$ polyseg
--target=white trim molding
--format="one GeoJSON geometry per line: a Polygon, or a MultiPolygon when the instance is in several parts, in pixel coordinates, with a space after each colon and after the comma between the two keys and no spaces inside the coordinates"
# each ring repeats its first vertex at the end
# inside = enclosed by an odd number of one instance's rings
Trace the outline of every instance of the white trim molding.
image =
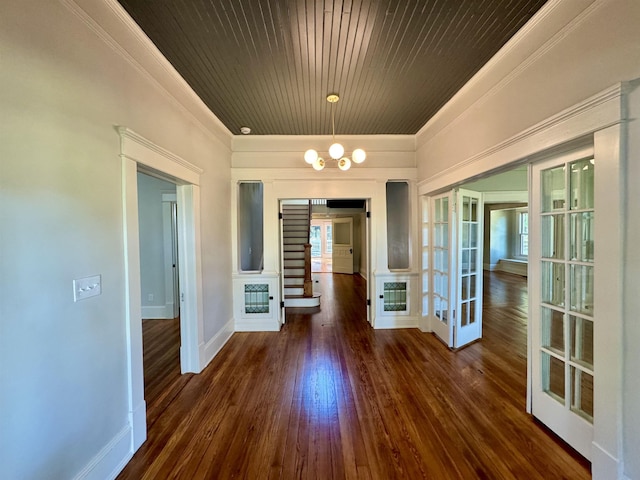
{"type": "Polygon", "coordinates": [[[597,131],[619,123],[624,120],[622,108],[622,99],[627,87],[621,83],[607,89],[525,130],[422,181],[418,183],[419,195],[435,193],[476,177],[507,166],[525,162],[531,157],[549,149],[578,140],[597,131]]]}

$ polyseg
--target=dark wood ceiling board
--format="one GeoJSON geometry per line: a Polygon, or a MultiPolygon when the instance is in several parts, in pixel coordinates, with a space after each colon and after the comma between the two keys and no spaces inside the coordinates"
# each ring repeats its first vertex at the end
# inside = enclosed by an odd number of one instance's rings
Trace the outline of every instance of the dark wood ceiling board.
{"type": "Polygon", "coordinates": [[[160,2],[144,0],[120,0],[125,8],[206,104],[233,133],[237,134],[240,126],[249,126],[255,134],[331,134],[331,107],[326,101],[326,94],[336,92],[342,99],[335,106],[336,134],[416,133],[543,4],[544,0],[322,0],[180,0],[160,2]]]}

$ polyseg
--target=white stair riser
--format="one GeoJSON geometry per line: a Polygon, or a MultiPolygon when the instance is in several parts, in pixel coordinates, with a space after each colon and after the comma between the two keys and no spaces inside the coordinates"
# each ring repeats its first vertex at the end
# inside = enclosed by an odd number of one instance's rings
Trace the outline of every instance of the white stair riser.
{"type": "Polygon", "coordinates": [[[288,298],[290,299],[285,298],[285,307],[318,307],[320,304],[320,297],[298,298],[288,298]]]}
{"type": "Polygon", "coordinates": [[[285,268],[284,275],[287,276],[303,276],[304,274],[304,268],[285,268]]]}
{"type": "Polygon", "coordinates": [[[284,290],[285,298],[286,296],[295,295],[303,295],[304,293],[304,288],[302,287],[289,287],[285,286],[284,290]]]}

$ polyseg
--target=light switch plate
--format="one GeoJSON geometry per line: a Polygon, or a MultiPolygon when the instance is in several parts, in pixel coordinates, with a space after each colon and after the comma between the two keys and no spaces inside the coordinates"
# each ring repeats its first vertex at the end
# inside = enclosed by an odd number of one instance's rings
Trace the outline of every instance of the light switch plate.
{"type": "Polygon", "coordinates": [[[101,295],[101,275],[94,275],[96,276],[87,277],[73,280],[74,302],[94,296],[101,295]]]}

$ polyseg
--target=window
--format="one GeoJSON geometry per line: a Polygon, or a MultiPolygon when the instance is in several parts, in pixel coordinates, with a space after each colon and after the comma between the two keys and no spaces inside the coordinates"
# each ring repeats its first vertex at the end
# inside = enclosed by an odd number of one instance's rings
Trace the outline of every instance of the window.
{"type": "Polygon", "coordinates": [[[518,243],[516,255],[520,257],[528,257],[528,211],[518,211],[518,243]]]}
{"type": "Polygon", "coordinates": [[[409,208],[409,186],[407,182],[395,181],[389,181],[386,185],[387,232],[387,242],[388,268],[392,270],[405,269],[409,268],[409,227],[410,223],[409,208]]]}
{"type": "Polygon", "coordinates": [[[257,272],[263,270],[263,184],[260,182],[241,182],[238,186],[239,247],[240,267],[241,271],[257,272]]]}

